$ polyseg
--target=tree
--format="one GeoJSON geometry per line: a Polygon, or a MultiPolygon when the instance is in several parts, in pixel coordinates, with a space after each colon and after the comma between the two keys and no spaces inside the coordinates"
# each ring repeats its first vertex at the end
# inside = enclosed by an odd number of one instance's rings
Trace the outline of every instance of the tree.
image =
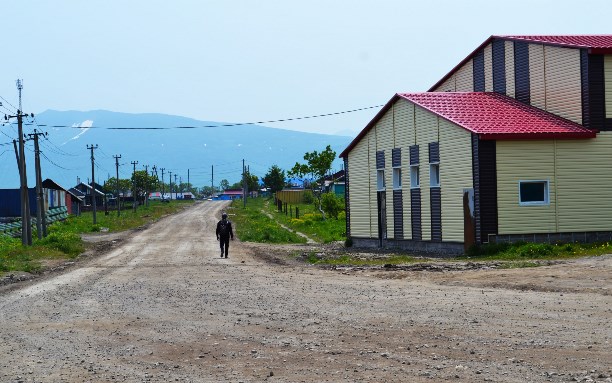
{"type": "MultiPolygon", "coordinates": [[[[157,181],[157,177],[149,175],[145,170],[135,171],[131,179],[131,182],[135,182],[135,198],[143,199],[148,191],[152,191],[156,185],[157,181]]],[[[133,187],[130,185],[130,189],[133,187]]]]}
{"type": "Polygon", "coordinates": [[[230,185],[228,180],[226,179],[222,179],[219,185],[220,190],[225,190],[230,188],[230,185]]]}
{"type": "MultiPolygon", "coordinates": [[[[115,195],[117,191],[117,182],[115,177],[110,178],[104,183],[103,188],[105,193],[110,193],[115,195]]],[[[119,193],[126,194],[132,187],[131,181],[128,179],[119,179],[119,193]]]]}
{"type": "Polygon", "coordinates": [[[271,189],[271,192],[274,193],[283,189],[285,185],[285,172],[278,167],[277,165],[273,165],[269,170],[267,174],[263,177],[263,181],[265,186],[271,189]]]}
{"type": "Polygon", "coordinates": [[[310,181],[310,187],[317,198],[318,202],[318,208],[325,220],[325,213],[321,205],[321,200],[322,186],[325,176],[330,170],[333,162],[336,156],[336,152],[332,150],[330,145],[328,145],[325,150],[320,153],[316,151],[305,153],[304,160],[306,160],[306,164],[296,163],[292,169],[287,173],[291,177],[297,177],[302,179],[303,181],[310,181]],[[310,177],[309,180],[303,177],[310,177]]]}

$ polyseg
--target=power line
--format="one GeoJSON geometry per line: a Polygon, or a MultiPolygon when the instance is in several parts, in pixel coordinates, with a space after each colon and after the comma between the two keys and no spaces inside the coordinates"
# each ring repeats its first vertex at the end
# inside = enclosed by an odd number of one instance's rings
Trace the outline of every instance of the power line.
{"type": "Polygon", "coordinates": [[[255,125],[275,123],[310,119],[319,118],[351,113],[377,108],[384,106],[384,104],[366,107],[344,111],[315,115],[289,118],[263,121],[251,122],[234,123],[210,125],[194,126],[155,127],[108,127],[96,126],[86,127],[62,125],[52,125],[38,124],[39,127],[65,128],[82,129],[96,129],[119,130],[158,130],[181,129],[188,129],[211,128],[255,125]]]}
{"type": "Polygon", "coordinates": [[[51,160],[41,151],[40,154],[50,163],[58,168],[62,169],[63,170],[73,171],[75,169],[69,169],[61,166],[57,164],[51,160]]]}
{"type": "MultiPolygon", "coordinates": [[[[19,109],[16,107],[3,97],[1,95],[0,98],[1,99],[13,108],[15,111],[19,109]]],[[[14,113],[12,110],[11,113],[14,113]]]]}

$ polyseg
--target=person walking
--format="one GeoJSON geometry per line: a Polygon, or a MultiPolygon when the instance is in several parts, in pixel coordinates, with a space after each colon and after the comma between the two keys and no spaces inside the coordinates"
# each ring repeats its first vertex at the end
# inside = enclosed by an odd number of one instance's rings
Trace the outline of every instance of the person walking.
{"type": "Polygon", "coordinates": [[[217,239],[220,243],[221,254],[221,258],[228,258],[229,242],[231,237],[232,241],[234,238],[231,222],[227,218],[227,213],[223,212],[222,215],[222,219],[217,223],[216,233],[217,239]]]}

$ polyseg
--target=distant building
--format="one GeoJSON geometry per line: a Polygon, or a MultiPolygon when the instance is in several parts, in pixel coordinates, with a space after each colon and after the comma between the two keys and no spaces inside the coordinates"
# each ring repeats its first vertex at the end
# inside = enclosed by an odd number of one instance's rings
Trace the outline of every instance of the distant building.
{"type": "Polygon", "coordinates": [[[218,200],[231,200],[238,199],[242,198],[243,194],[243,190],[241,189],[226,189],[215,198],[213,199],[218,200]]]}

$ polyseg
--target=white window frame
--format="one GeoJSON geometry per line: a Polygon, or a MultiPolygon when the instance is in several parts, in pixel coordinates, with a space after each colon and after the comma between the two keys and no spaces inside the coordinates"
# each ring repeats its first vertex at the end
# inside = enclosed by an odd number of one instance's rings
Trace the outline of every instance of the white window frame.
{"type": "Polygon", "coordinates": [[[416,189],[420,188],[420,173],[419,164],[414,164],[416,165],[410,165],[410,185],[411,189],[416,189]]]}
{"type": "Polygon", "coordinates": [[[436,163],[431,163],[429,164],[430,168],[430,187],[433,188],[439,188],[441,183],[440,176],[440,163],[438,162],[434,162],[436,163]],[[436,168],[437,182],[434,182],[434,178],[432,175],[434,174],[433,169],[436,168]]]}
{"type": "Polygon", "coordinates": [[[394,167],[392,168],[393,174],[393,189],[396,190],[401,190],[402,188],[402,168],[398,166],[399,167],[394,167]]]}
{"type": "Polygon", "coordinates": [[[550,184],[549,180],[519,180],[518,185],[518,198],[520,206],[548,206],[550,203],[550,184]],[[522,202],[521,195],[521,185],[525,183],[540,183],[544,184],[544,201],[536,201],[522,202]]]}
{"type": "Polygon", "coordinates": [[[378,169],[376,170],[377,180],[377,190],[380,191],[385,191],[386,189],[385,174],[384,168],[382,169],[378,169]]]}

